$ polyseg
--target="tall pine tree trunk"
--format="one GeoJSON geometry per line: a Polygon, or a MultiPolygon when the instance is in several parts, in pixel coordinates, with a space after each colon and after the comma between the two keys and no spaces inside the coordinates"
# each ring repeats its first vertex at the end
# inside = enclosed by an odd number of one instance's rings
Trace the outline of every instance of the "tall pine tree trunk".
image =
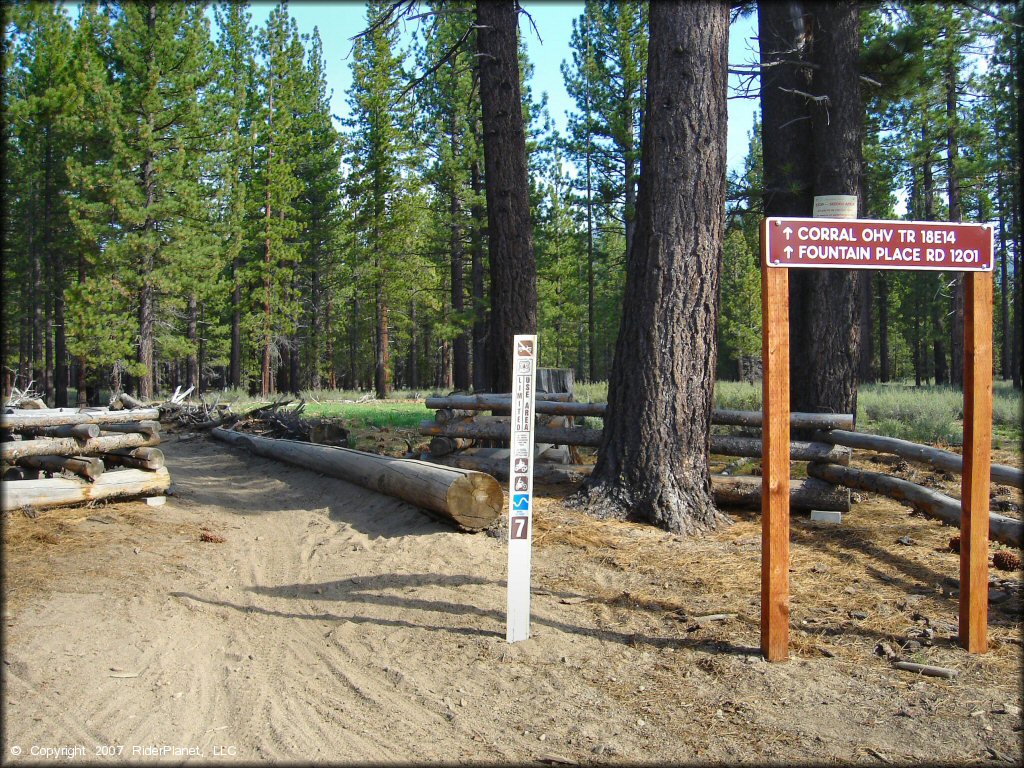
{"type": "MultiPolygon", "coordinates": [[[[1021,215],[1021,208],[1024,202],[1020,173],[1015,175],[1013,189],[1013,231],[1017,240],[1014,250],[1014,326],[1011,373],[1014,387],[1020,389],[1022,385],[1022,362],[1024,362],[1024,337],[1022,331],[1024,320],[1021,313],[1024,300],[1024,276],[1021,269],[1024,264],[1024,228],[1021,215]]],[[[1017,158],[1018,168],[1024,161],[1024,57],[1020,54],[1024,46],[1024,0],[1017,0],[1015,13],[1014,80],[1016,110],[1011,112],[1014,118],[1012,128],[1017,138],[1017,158]]]]}
{"type": "Polygon", "coordinates": [[[651,7],[646,123],[642,141],[642,172],[637,208],[637,225],[628,260],[623,311],[609,386],[608,405],[597,465],[580,495],[592,511],[648,521],[682,534],[710,530],[724,519],[712,503],[708,452],[716,351],[715,334],[725,191],[726,69],[728,6],[723,2],[653,3],[651,7]]]}
{"type": "Polygon", "coordinates": [[[348,361],[349,371],[347,377],[348,386],[354,389],[359,389],[361,382],[358,372],[358,328],[360,312],[360,303],[357,295],[352,301],[350,321],[348,327],[348,361]]]}
{"type": "Polygon", "coordinates": [[[270,206],[268,193],[266,225],[268,230],[264,243],[264,265],[265,273],[263,279],[263,305],[261,375],[261,398],[267,398],[274,389],[271,372],[272,334],[272,313],[271,295],[272,289],[270,273],[271,265],[271,243],[269,235],[270,206]]]}
{"type": "Polygon", "coordinates": [[[51,303],[52,333],[47,335],[47,341],[53,343],[53,375],[51,381],[53,402],[56,407],[67,407],[67,395],[66,338],[64,324],[64,270],[62,249],[52,247],[52,221],[53,173],[55,164],[51,128],[48,124],[45,134],[44,216],[44,243],[50,275],[50,299],[51,303]]]}
{"type": "Polygon", "coordinates": [[[471,264],[471,288],[473,307],[472,350],[473,361],[472,380],[473,389],[477,392],[487,391],[489,381],[486,359],[487,315],[485,292],[485,257],[484,238],[486,222],[484,206],[479,203],[483,190],[478,163],[475,159],[471,165],[471,187],[473,191],[474,201],[471,207],[471,215],[473,222],[471,264]]]}
{"type": "Polygon", "coordinates": [[[262,350],[261,369],[261,397],[267,398],[274,389],[271,367],[273,338],[272,333],[272,251],[271,234],[272,220],[271,183],[274,159],[274,78],[272,73],[268,85],[268,125],[265,212],[263,296],[262,350]]]}
{"type": "MultiPolygon", "coordinates": [[[[460,220],[462,212],[458,183],[451,186],[450,203],[451,229],[450,233],[451,263],[451,298],[452,308],[459,330],[453,341],[453,380],[455,389],[466,391],[471,387],[469,353],[469,337],[464,329],[462,316],[465,309],[465,286],[464,273],[465,251],[460,220]]],[[[457,158],[461,152],[455,122],[455,114],[454,109],[451,113],[450,137],[452,156],[457,158]]]]}
{"type": "Polygon", "coordinates": [[[941,304],[934,299],[931,303],[931,315],[933,347],[934,379],[937,387],[949,383],[949,371],[947,367],[945,349],[943,339],[943,326],[941,316],[941,304]]]}
{"type": "Polygon", "coordinates": [[[410,340],[408,354],[408,362],[407,366],[408,372],[408,386],[417,390],[420,386],[418,337],[417,318],[417,302],[415,294],[411,299],[409,316],[410,322],[410,340]]]}
{"type": "MultiPolygon", "coordinates": [[[[597,380],[596,362],[595,283],[595,262],[594,237],[592,170],[592,138],[589,133],[590,117],[589,110],[587,116],[588,133],[585,163],[587,233],[587,324],[588,380],[592,382],[597,380]]],[[[590,92],[588,87],[587,94],[588,110],[590,92]]]]}
{"type": "MultiPolygon", "coordinates": [[[[962,221],[962,200],[959,175],[956,165],[959,151],[958,144],[957,93],[956,95],[957,75],[954,63],[950,59],[945,70],[947,134],[947,165],[949,220],[955,222],[962,221]]],[[[951,300],[950,347],[950,383],[956,387],[963,387],[964,339],[964,316],[965,282],[963,273],[958,272],[953,274],[953,288],[951,300]]]]}
{"type": "Polygon", "coordinates": [[[322,319],[322,309],[323,299],[320,276],[320,260],[317,245],[311,255],[311,275],[309,325],[309,339],[305,347],[307,354],[306,364],[309,387],[314,390],[321,389],[321,369],[322,361],[320,356],[321,338],[324,334],[322,330],[328,327],[322,319]]]}
{"type": "Polygon", "coordinates": [[[386,399],[390,391],[389,326],[389,308],[383,277],[378,277],[375,290],[376,332],[374,385],[377,399],[386,399]]]}
{"type": "Polygon", "coordinates": [[[1000,278],[999,282],[1001,339],[1000,354],[1000,377],[1005,381],[1010,378],[1010,371],[1011,357],[1010,350],[1011,328],[1009,322],[1009,301],[1010,287],[1008,283],[1006,226],[1007,227],[1004,177],[1001,170],[997,175],[997,197],[999,201],[999,269],[1000,278]]]}
{"type": "Polygon", "coordinates": [[[199,351],[198,328],[198,306],[196,297],[194,293],[188,296],[186,316],[186,334],[190,347],[186,361],[185,388],[194,387],[194,393],[198,394],[200,389],[199,384],[199,351]]]}
{"type": "MultiPolygon", "coordinates": [[[[41,262],[42,256],[38,238],[34,236],[36,227],[35,216],[33,209],[29,226],[29,248],[31,263],[30,305],[31,309],[31,360],[33,387],[34,391],[39,391],[43,384],[45,363],[43,347],[43,320],[44,294],[45,288],[43,283],[41,262]]],[[[26,381],[22,386],[28,386],[26,381]]]]}
{"type": "Polygon", "coordinates": [[[328,291],[326,296],[325,307],[325,316],[323,326],[325,330],[325,355],[327,366],[327,388],[333,390],[337,388],[337,382],[335,358],[335,346],[333,312],[334,305],[332,297],[332,292],[328,291]]]}
{"type": "Polygon", "coordinates": [[[858,331],[861,342],[860,354],[858,364],[858,381],[867,383],[874,382],[875,378],[873,365],[874,351],[874,342],[872,330],[872,315],[873,287],[870,274],[863,274],[860,280],[860,305],[859,310],[860,326],[858,331]]]}
{"type": "MultiPolygon", "coordinates": [[[[807,55],[808,39],[802,3],[762,0],[758,4],[758,29],[761,69],[761,98],[764,190],[763,205],[765,216],[810,216],[812,212],[812,181],[811,124],[806,100],[799,94],[809,92],[811,69],[801,62],[807,55]]],[[[809,346],[805,328],[794,321],[804,315],[810,276],[801,270],[790,270],[790,303],[791,385],[793,394],[803,383],[803,360],[797,352],[809,346]]]]}
{"type": "Polygon", "coordinates": [[[232,263],[232,284],[231,307],[229,374],[228,386],[237,388],[241,386],[241,294],[240,271],[240,260],[236,257],[232,263]]]}
{"type": "MultiPolygon", "coordinates": [[[[156,172],[154,151],[147,147],[142,170],[142,181],[145,198],[146,217],[144,227],[146,234],[142,247],[140,275],[142,283],[139,299],[138,317],[139,329],[139,347],[137,360],[140,366],[138,385],[138,397],[143,400],[152,399],[154,391],[154,346],[156,303],[155,288],[152,281],[152,273],[156,265],[155,250],[158,246],[159,233],[152,211],[156,201],[156,172]]],[[[155,35],[157,8],[155,4],[150,4],[147,10],[146,23],[150,38],[147,54],[147,73],[157,76],[155,35]]],[[[156,140],[156,117],[152,111],[147,111],[149,141],[156,140]]]]}
{"type": "Polygon", "coordinates": [[[879,271],[876,276],[878,283],[877,299],[878,311],[879,345],[879,381],[886,384],[890,379],[888,325],[889,321],[888,312],[888,283],[885,271],[879,271]]]}
{"type": "MultiPolygon", "coordinates": [[[[813,28],[813,60],[815,64],[812,86],[816,97],[828,96],[828,103],[813,101],[811,107],[812,144],[814,155],[814,195],[853,195],[859,199],[863,113],[858,76],[860,51],[859,4],[844,2],[821,2],[814,5],[813,28]]],[[[824,270],[807,270],[807,295],[795,314],[791,308],[791,321],[805,332],[800,337],[807,345],[791,351],[791,356],[803,364],[799,377],[793,381],[793,410],[856,414],[859,349],[859,286],[862,274],[858,270],[824,270]]]]}
{"type": "Polygon", "coordinates": [[[487,347],[489,382],[491,391],[511,392],[511,360],[513,335],[535,333],[537,328],[537,283],[529,200],[529,185],[519,69],[517,3],[513,0],[477,0],[477,41],[480,58],[480,96],[482,108],[491,285],[490,324],[487,347]]]}

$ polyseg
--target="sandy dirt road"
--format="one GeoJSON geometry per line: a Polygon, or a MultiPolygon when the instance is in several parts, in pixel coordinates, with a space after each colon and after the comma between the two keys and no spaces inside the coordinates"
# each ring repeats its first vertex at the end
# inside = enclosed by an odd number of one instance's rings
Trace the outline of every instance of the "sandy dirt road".
{"type": "MultiPolygon", "coordinates": [[[[535,551],[533,638],[510,647],[504,640],[506,548],[494,535],[459,533],[404,504],[307,471],[253,457],[204,438],[178,442],[164,444],[175,492],[163,508],[132,502],[42,513],[34,520],[15,513],[5,523],[5,596],[3,665],[4,761],[15,765],[48,755],[59,763],[155,760],[178,762],[322,761],[340,763],[643,762],[1021,761],[1019,616],[994,613],[994,652],[972,659],[946,640],[928,648],[929,660],[959,669],[953,682],[898,673],[871,653],[879,636],[837,618],[844,635],[803,641],[788,664],[767,664],[758,657],[755,520],[738,521],[728,532],[690,547],[661,531],[625,524],[599,546],[573,539],[587,533],[556,500],[541,501],[538,518],[549,517],[535,551]],[[738,570],[720,581],[622,564],[632,546],[653,561],[684,545],[696,560],[738,570]],[[727,610],[733,619],[702,625],[691,618],[727,610]]],[[[876,584],[854,579],[871,612],[919,587],[918,605],[947,636],[956,605],[928,594],[927,576],[899,562],[869,565],[887,577],[876,584]]],[[[799,607],[801,588],[827,602],[827,589],[796,576],[794,623],[809,627],[799,607]]],[[[820,562],[842,563],[844,553],[822,550],[820,562]]],[[[913,622],[904,602],[892,621],[913,622]]]]}

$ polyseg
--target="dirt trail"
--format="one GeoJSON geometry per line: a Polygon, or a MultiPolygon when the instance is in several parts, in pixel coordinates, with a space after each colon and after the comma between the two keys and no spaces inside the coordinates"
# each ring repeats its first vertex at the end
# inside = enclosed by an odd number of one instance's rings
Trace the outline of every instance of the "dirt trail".
{"type": "MultiPolygon", "coordinates": [[[[404,504],[317,474],[246,455],[205,439],[177,442],[173,437],[164,447],[175,494],[159,509],[135,502],[9,518],[5,531],[4,759],[14,763],[29,760],[32,749],[83,747],[88,760],[103,760],[104,746],[122,747],[119,760],[159,759],[153,748],[172,749],[162,759],[178,761],[525,762],[546,756],[584,762],[879,760],[1021,760],[1020,715],[994,713],[1006,704],[1019,707],[1020,644],[1004,641],[985,660],[973,659],[950,646],[935,651],[962,671],[954,682],[907,676],[870,657],[871,633],[829,658],[806,648],[787,664],[769,665],[757,657],[757,596],[737,570],[735,593],[616,563],[625,546],[586,547],[566,538],[583,533],[556,501],[541,501],[539,519],[549,516],[535,552],[534,637],[511,647],[504,642],[505,548],[494,536],[456,532],[404,504]],[[738,615],[726,628],[695,626],[685,617],[727,610],[738,615]],[[203,532],[224,542],[200,542],[203,532]]],[[[706,561],[739,551],[747,563],[753,522],[740,522],[728,534],[700,543],[706,561]]],[[[619,539],[662,553],[681,546],[673,537],[651,529],[617,523],[619,539]]],[[[998,615],[1003,637],[1020,638],[1019,620],[998,615]]]]}

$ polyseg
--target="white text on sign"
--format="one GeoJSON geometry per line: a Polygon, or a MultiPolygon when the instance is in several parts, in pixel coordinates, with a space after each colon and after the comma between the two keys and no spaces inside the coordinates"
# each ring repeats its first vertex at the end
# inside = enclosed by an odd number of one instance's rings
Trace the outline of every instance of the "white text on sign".
{"type": "Polygon", "coordinates": [[[933,222],[911,222],[769,218],[767,222],[765,251],[768,266],[791,267],[902,269],[961,271],[987,271],[992,269],[992,228],[986,225],[933,222]]]}

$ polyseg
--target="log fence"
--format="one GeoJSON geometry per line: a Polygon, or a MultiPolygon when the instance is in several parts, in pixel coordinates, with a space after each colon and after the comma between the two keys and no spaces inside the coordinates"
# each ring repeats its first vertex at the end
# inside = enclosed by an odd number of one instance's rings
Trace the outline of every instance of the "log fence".
{"type": "MultiPolygon", "coordinates": [[[[808,462],[808,480],[789,480],[790,506],[796,509],[849,512],[851,489],[883,494],[950,525],[959,526],[961,518],[960,500],[899,478],[849,467],[853,449],[890,454],[951,473],[963,473],[963,456],[903,440],[854,432],[852,414],[789,413],[790,429],[813,432],[813,440],[789,440],[789,460],[808,462]]],[[[423,460],[487,472],[500,480],[508,475],[508,442],[511,428],[506,413],[511,399],[509,394],[482,394],[426,398],[426,406],[435,410],[435,419],[421,422],[419,433],[431,438],[429,452],[422,455],[423,460]]],[[[582,427],[551,425],[551,418],[604,417],[607,404],[573,402],[570,395],[540,393],[536,402],[537,424],[535,431],[538,458],[553,445],[598,448],[602,430],[582,427]]],[[[762,478],[722,474],[712,476],[713,497],[720,506],[757,508],[761,504],[762,478]]],[[[709,452],[713,455],[753,458],[762,458],[762,439],[745,435],[710,435],[709,452]]],[[[593,466],[577,463],[561,465],[537,461],[534,475],[542,482],[575,482],[589,474],[593,466]]],[[[990,539],[1015,546],[1022,546],[1022,522],[990,512],[988,530],[990,539]]],[[[763,424],[762,412],[716,409],[712,413],[712,425],[758,430],[763,424]]],[[[1018,468],[992,463],[991,481],[1024,489],[1024,472],[1018,468]]]]}

